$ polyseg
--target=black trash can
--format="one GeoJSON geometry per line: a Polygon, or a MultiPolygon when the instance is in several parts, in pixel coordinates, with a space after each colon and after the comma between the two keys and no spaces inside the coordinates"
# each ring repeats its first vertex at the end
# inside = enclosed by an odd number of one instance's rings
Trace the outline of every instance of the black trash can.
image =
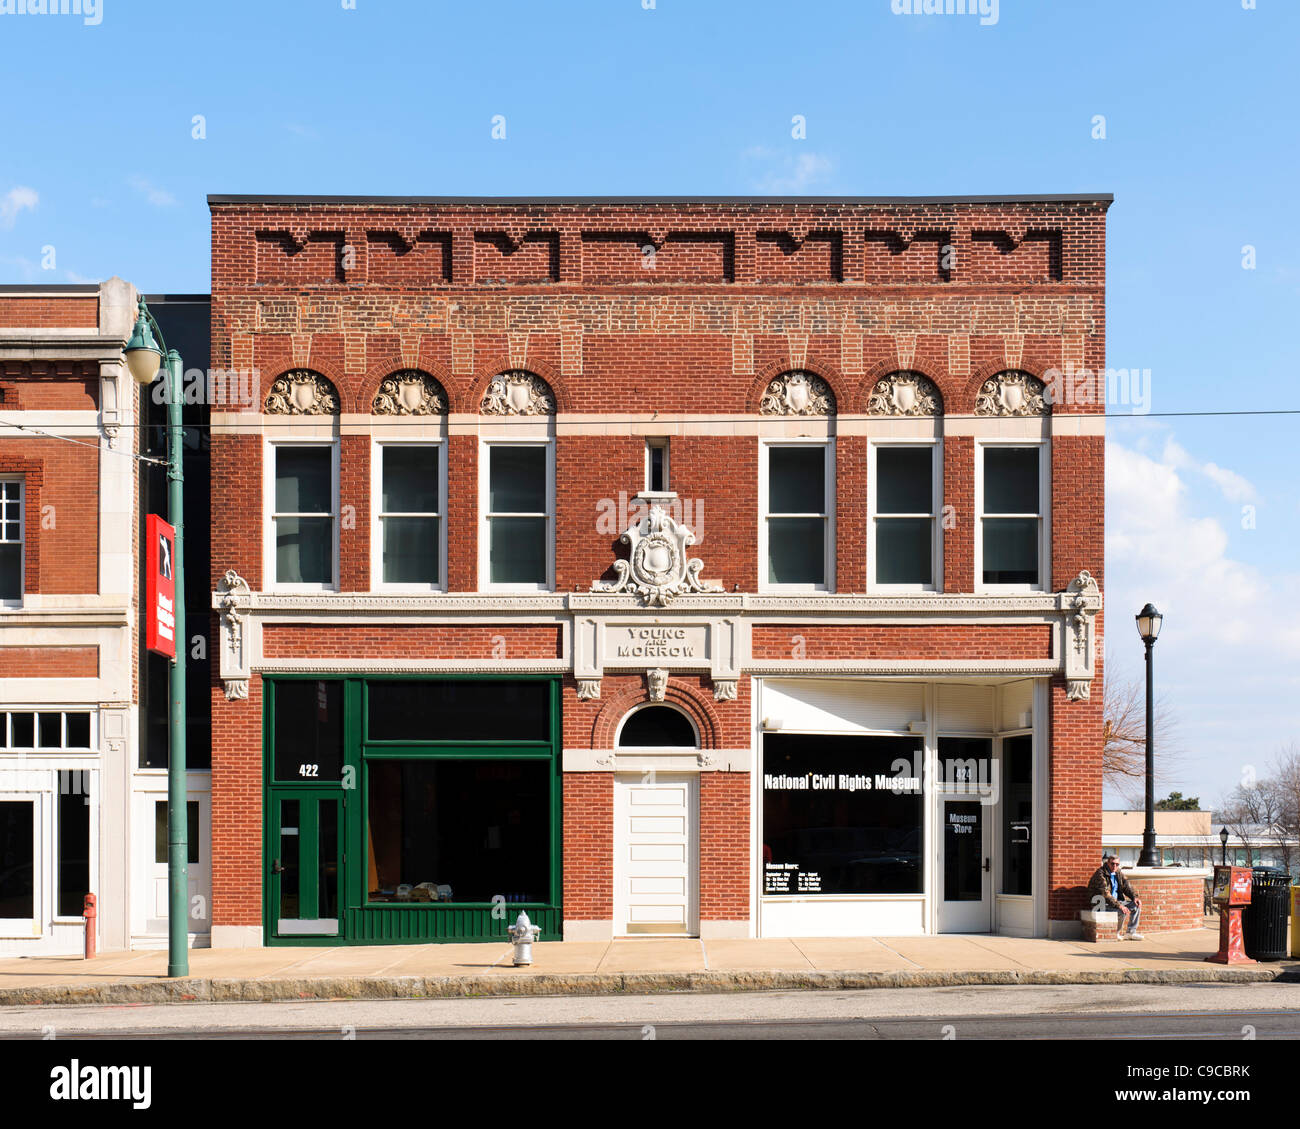
{"type": "Polygon", "coordinates": [[[1285,959],[1288,954],[1288,925],[1290,906],[1290,878],[1284,870],[1271,867],[1257,867],[1253,869],[1250,904],[1243,911],[1243,938],[1246,955],[1256,960],[1267,961],[1285,959]]]}

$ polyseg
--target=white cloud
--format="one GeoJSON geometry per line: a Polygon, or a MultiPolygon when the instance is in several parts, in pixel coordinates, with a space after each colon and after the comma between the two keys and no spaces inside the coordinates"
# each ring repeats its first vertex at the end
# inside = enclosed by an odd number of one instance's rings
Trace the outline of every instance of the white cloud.
{"type": "Polygon", "coordinates": [[[101,281],[100,279],[83,276],[75,271],[69,269],[64,272],[68,282],[76,284],[96,284],[101,281]]]}
{"type": "Polygon", "coordinates": [[[136,175],[129,178],[130,185],[146,197],[149,203],[156,207],[174,206],[178,201],[168,192],[154,185],[143,176],[136,175]]]}
{"type": "Polygon", "coordinates": [[[12,230],[19,214],[25,210],[35,210],[39,202],[39,195],[34,189],[24,186],[16,186],[0,198],[0,227],[12,230]]]}
{"type": "Polygon", "coordinates": [[[749,149],[744,154],[748,159],[772,163],[778,166],[763,173],[754,181],[756,189],[765,194],[783,194],[794,195],[806,193],[815,183],[825,180],[834,169],[833,162],[825,156],[811,152],[805,152],[798,155],[779,154],[760,146],[749,149]]]}
{"type": "Polygon", "coordinates": [[[1214,482],[1226,497],[1253,496],[1254,488],[1236,473],[1196,461],[1183,447],[1169,439],[1159,459],[1112,441],[1107,444],[1107,553],[1108,593],[1120,600],[1120,611],[1152,599],[1165,614],[1178,621],[1180,634],[1211,648],[1249,646],[1256,648],[1271,646],[1284,654],[1300,655],[1300,630],[1278,623],[1275,578],[1266,577],[1255,567],[1231,558],[1228,534],[1218,520],[1194,513],[1186,475],[1200,475],[1214,482]]]}
{"type": "Polygon", "coordinates": [[[1251,502],[1257,498],[1256,488],[1248,479],[1234,471],[1220,467],[1213,462],[1200,463],[1172,438],[1168,437],[1165,443],[1162,461],[1179,470],[1188,470],[1202,475],[1215,484],[1226,499],[1233,502],[1251,502]]]}

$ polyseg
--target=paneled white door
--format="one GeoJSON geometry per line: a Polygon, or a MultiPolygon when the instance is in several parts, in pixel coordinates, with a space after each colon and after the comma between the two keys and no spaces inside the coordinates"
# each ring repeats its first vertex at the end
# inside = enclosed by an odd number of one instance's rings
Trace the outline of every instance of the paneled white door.
{"type": "Polygon", "coordinates": [[[648,774],[614,776],[614,886],[615,936],[658,935],[693,936],[698,934],[698,774],[648,774]]]}

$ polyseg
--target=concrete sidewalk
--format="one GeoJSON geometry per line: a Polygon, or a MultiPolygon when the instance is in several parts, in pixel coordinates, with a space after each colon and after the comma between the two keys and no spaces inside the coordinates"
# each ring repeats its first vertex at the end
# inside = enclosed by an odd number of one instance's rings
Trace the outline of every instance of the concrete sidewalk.
{"type": "Polygon", "coordinates": [[[1147,941],[1101,944],[981,935],[896,938],[761,940],[644,939],[594,943],[545,942],[534,945],[534,966],[514,969],[509,943],[217,950],[191,949],[189,978],[168,981],[164,951],[142,951],[103,955],[88,961],[77,958],[0,958],[0,1005],[32,1004],[149,1003],[188,1000],[255,1001],[314,999],[363,999],[765,990],[1014,984],[1149,983],[1274,980],[1280,976],[1300,977],[1300,960],[1229,967],[1204,962],[1217,947],[1217,933],[1207,929],[1152,935],[1147,941]]]}

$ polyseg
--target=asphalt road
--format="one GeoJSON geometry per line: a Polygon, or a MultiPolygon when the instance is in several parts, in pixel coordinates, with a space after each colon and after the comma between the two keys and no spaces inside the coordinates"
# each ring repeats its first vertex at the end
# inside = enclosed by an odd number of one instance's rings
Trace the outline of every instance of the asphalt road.
{"type": "Polygon", "coordinates": [[[732,994],[383,1001],[324,1001],[254,1004],[187,1003],[163,1005],[0,1008],[0,1039],[100,1039],[509,1040],[778,1040],[1041,1039],[1220,1040],[1300,1038],[1300,983],[1237,985],[1042,986],[732,994]]]}

